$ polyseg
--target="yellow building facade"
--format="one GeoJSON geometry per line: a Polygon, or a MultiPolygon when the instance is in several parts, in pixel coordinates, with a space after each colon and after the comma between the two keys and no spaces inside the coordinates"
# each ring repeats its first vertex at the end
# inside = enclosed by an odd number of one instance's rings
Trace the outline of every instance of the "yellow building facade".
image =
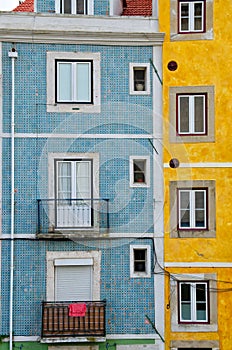
{"type": "Polygon", "coordinates": [[[232,185],[232,143],[231,139],[232,107],[232,80],[231,76],[232,58],[232,26],[231,22],[232,0],[159,0],[159,9],[160,31],[165,33],[165,40],[163,50],[163,77],[164,159],[164,254],[165,294],[165,350],[203,349],[208,350],[232,350],[232,204],[230,196],[232,185]]]}

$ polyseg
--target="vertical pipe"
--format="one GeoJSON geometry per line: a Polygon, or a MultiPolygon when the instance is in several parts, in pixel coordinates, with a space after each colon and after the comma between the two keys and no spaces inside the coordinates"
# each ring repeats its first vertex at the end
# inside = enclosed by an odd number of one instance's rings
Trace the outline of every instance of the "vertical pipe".
{"type": "Polygon", "coordinates": [[[9,349],[12,350],[13,346],[13,292],[14,270],[14,212],[15,190],[14,180],[15,174],[14,172],[15,168],[15,155],[14,153],[15,149],[14,140],[15,129],[14,131],[15,122],[14,118],[15,114],[14,108],[15,100],[15,60],[17,59],[18,55],[14,48],[7,54],[11,58],[12,70],[12,76],[11,109],[11,230],[10,234],[11,238],[11,244],[10,267],[10,299],[9,322],[9,349]]]}

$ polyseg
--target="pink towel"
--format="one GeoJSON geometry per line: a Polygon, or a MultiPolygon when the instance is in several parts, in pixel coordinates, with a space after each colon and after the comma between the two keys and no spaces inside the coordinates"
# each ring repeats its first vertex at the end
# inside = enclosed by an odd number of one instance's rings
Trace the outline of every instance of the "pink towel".
{"type": "Polygon", "coordinates": [[[76,317],[81,317],[85,316],[86,310],[86,304],[82,303],[84,304],[80,304],[74,303],[76,304],[71,304],[67,307],[69,307],[69,316],[76,317]]]}

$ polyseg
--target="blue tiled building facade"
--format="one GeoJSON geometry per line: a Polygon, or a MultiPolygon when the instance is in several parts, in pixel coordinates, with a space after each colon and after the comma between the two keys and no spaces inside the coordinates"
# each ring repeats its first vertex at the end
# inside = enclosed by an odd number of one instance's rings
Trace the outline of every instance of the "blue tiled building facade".
{"type": "Polygon", "coordinates": [[[159,152],[160,142],[156,143],[156,124],[159,129],[162,117],[159,109],[161,85],[152,66],[156,64],[161,65],[161,49],[163,37],[157,30],[157,18],[123,18],[111,12],[120,10],[121,2],[112,10],[108,1],[96,1],[92,4],[93,14],[58,14],[56,0],[37,0],[35,13],[29,14],[8,13],[9,31],[2,24],[3,39],[1,45],[1,107],[2,111],[1,134],[1,291],[1,333],[7,340],[0,347],[7,349],[13,342],[16,347],[23,349],[62,349],[75,350],[81,347],[117,348],[122,350],[131,348],[162,349],[162,341],[153,328],[157,317],[155,304],[161,302],[154,267],[157,257],[155,235],[160,213],[159,205],[154,205],[162,170],[159,166],[159,160],[163,155],[159,152]],[[70,304],[77,308],[77,315],[70,316],[70,304]],[[83,316],[78,315],[78,306],[86,308],[83,316]],[[12,276],[12,248],[13,252],[13,281],[12,276]],[[139,27],[134,29],[134,19],[139,27]],[[148,21],[154,22],[152,29],[148,21]],[[13,295],[13,305],[9,304],[13,295]]]}

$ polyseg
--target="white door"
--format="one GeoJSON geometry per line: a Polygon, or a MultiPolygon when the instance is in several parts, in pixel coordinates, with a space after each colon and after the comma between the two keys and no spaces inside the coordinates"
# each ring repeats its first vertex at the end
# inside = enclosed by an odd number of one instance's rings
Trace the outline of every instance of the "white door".
{"type": "Polygon", "coordinates": [[[92,209],[91,211],[92,203],[91,199],[92,197],[92,187],[91,160],[68,160],[66,161],[56,161],[56,168],[57,179],[56,184],[56,224],[57,228],[66,228],[89,227],[92,225],[92,209]]]}

